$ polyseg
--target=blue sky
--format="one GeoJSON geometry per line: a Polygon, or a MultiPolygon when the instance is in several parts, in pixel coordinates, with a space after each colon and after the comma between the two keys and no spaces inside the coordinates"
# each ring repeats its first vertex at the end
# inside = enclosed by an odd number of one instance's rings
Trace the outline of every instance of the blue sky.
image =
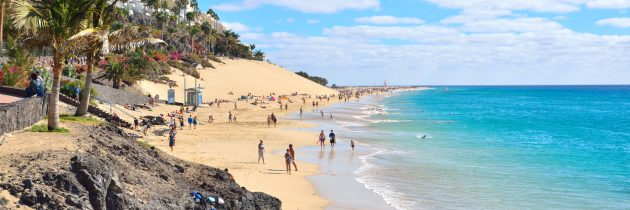
{"type": "Polygon", "coordinates": [[[391,84],[459,85],[576,84],[630,84],[630,0],[254,0],[202,1],[199,6],[204,11],[211,7],[217,12],[226,25],[239,33],[244,43],[254,43],[265,52],[272,62],[294,71],[303,71],[328,78],[329,82],[341,85],[362,85],[381,84],[385,79],[391,84]]]}

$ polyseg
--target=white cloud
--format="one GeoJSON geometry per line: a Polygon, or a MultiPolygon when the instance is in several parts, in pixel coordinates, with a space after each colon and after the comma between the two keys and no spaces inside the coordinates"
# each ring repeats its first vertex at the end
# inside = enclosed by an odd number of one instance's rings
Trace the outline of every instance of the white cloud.
{"type": "Polygon", "coordinates": [[[518,18],[514,19],[499,19],[487,20],[473,21],[467,22],[462,25],[461,29],[466,32],[494,32],[498,33],[505,32],[547,32],[561,30],[566,30],[559,23],[552,21],[547,20],[543,18],[518,18]]]}
{"type": "Polygon", "coordinates": [[[425,0],[439,6],[449,8],[475,10],[497,11],[512,10],[529,10],[539,12],[553,12],[564,13],[578,11],[580,4],[587,0],[425,0]]]}
{"type": "Polygon", "coordinates": [[[621,9],[630,8],[630,0],[592,0],[586,3],[587,7],[591,8],[606,9],[621,9]]]}
{"type": "Polygon", "coordinates": [[[406,17],[382,16],[370,16],[368,17],[363,17],[355,18],[354,21],[358,23],[369,24],[420,24],[424,23],[424,21],[420,19],[416,18],[406,17]]]}
{"type": "Polygon", "coordinates": [[[242,2],[234,4],[235,3],[225,3],[212,6],[212,8],[223,11],[240,11],[254,9],[266,4],[287,8],[308,13],[334,13],[339,11],[351,9],[355,10],[376,9],[380,7],[380,0],[243,0],[242,2]]]}
{"type": "Polygon", "coordinates": [[[321,21],[313,19],[312,19],[308,19],[307,22],[309,24],[317,24],[321,21]]]}
{"type": "Polygon", "coordinates": [[[251,28],[244,24],[237,22],[223,22],[224,25],[229,29],[235,32],[239,33],[243,33],[250,32],[251,30],[251,28]]]}
{"type": "Polygon", "coordinates": [[[292,18],[286,18],[285,21],[287,23],[293,23],[296,21],[292,18]]]}
{"type": "Polygon", "coordinates": [[[610,26],[620,28],[630,28],[630,18],[609,18],[607,19],[603,19],[596,22],[597,25],[604,26],[610,26]]]}
{"type": "Polygon", "coordinates": [[[294,70],[302,70],[326,77],[333,83],[342,84],[377,84],[385,80],[398,84],[598,84],[607,83],[626,84],[630,82],[627,72],[630,62],[627,58],[630,54],[630,36],[608,36],[574,32],[565,28],[559,28],[550,20],[533,18],[523,18],[507,24],[520,24],[527,25],[540,22],[543,27],[532,27],[525,30],[478,30],[481,32],[469,32],[459,27],[426,25],[416,26],[337,26],[325,29],[322,36],[305,36],[284,32],[269,34],[257,38],[256,43],[269,49],[268,57],[273,61],[294,70]],[[399,44],[387,44],[386,40],[400,40],[399,44]]]}

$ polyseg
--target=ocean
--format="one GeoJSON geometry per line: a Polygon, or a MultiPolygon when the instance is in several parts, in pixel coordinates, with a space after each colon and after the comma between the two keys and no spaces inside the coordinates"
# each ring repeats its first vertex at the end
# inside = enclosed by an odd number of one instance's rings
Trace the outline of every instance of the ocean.
{"type": "Polygon", "coordinates": [[[303,160],[320,164],[323,174],[311,178],[322,195],[333,202],[328,209],[587,209],[630,209],[630,86],[501,86],[463,87],[433,87],[427,90],[403,91],[366,97],[358,101],[343,102],[323,109],[327,114],[325,119],[319,119],[318,110],[307,110],[303,118],[321,125],[311,130],[325,130],[327,135],[333,128],[339,139],[339,144],[334,150],[309,147],[298,150],[306,156],[303,160]],[[355,152],[349,150],[349,138],[359,143],[355,152]],[[328,113],[333,113],[333,119],[329,118],[328,113]]]}

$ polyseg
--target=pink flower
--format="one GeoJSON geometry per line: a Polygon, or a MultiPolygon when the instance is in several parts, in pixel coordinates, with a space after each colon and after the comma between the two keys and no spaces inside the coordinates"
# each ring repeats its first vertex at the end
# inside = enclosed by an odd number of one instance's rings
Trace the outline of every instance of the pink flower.
{"type": "Polygon", "coordinates": [[[15,66],[13,66],[9,68],[9,73],[13,74],[14,73],[19,69],[15,66]]]}

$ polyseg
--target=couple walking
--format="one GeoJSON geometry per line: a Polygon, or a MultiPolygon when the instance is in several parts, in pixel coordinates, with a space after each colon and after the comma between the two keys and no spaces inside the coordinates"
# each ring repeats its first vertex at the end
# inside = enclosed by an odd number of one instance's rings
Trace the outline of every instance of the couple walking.
{"type": "MultiPolygon", "coordinates": [[[[321,130],[318,141],[319,144],[321,149],[325,148],[325,135],[323,130],[321,130]]],[[[331,147],[331,149],[333,149],[335,144],[336,144],[336,137],[335,133],[331,129],[329,136],[331,147]]]]}
{"type": "MultiPolygon", "coordinates": [[[[293,165],[296,172],[298,170],[295,161],[295,152],[293,148],[292,144],[289,144],[289,148],[286,151],[285,155],[284,155],[286,167],[287,174],[291,175],[291,165],[293,165]]],[[[264,144],[262,140],[260,140],[258,146],[258,163],[260,163],[261,159],[264,165],[265,163],[264,156],[265,148],[264,144]]]]}

